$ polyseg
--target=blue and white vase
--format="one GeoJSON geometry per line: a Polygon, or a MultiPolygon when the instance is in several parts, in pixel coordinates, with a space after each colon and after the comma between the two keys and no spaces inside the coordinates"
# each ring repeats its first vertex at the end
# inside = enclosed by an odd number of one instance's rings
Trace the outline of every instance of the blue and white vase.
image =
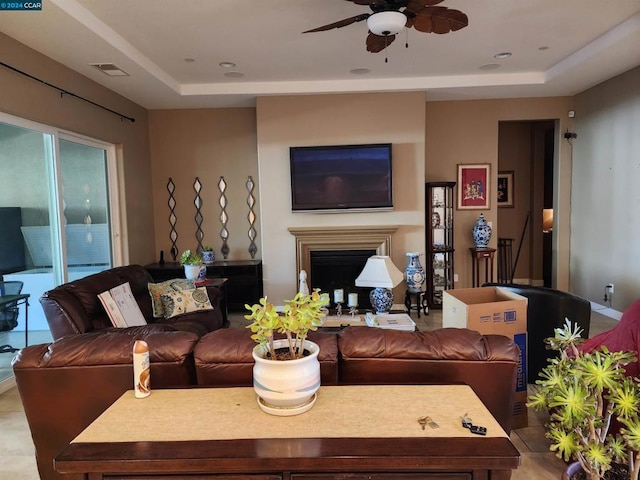
{"type": "Polygon", "coordinates": [[[373,309],[375,310],[376,314],[383,314],[389,312],[393,304],[393,293],[390,289],[382,287],[375,287],[370,293],[369,298],[373,309]]]}
{"type": "Polygon", "coordinates": [[[482,213],[481,213],[472,231],[473,239],[475,243],[477,249],[487,248],[491,239],[492,229],[488,224],[482,213]]]}
{"type": "Polygon", "coordinates": [[[414,252],[407,252],[405,256],[409,257],[409,262],[405,270],[405,279],[409,292],[422,292],[422,285],[426,278],[425,271],[420,262],[419,258],[422,253],[414,252]]]}
{"type": "Polygon", "coordinates": [[[203,262],[206,264],[212,264],[215,260],[215,255],[214,251],[202,251],[201,256],[202,254],[203,262]]]}

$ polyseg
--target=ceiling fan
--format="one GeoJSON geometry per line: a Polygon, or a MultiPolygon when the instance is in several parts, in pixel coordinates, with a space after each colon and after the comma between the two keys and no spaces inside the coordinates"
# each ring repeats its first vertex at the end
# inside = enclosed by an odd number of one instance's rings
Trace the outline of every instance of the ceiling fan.
{"type": "Polygon", "coordinates": [[[419,32],[442,34],[461,29],[468,25],[468,16],[461,11],[441,6],[435,6],[445,0],[345,0],[360,5],[368,5],[373,13],[364,13],[303,32],[308,33],[324,31],[343,27],[366,20],[369,31],[366,41],[367,51],[374,53],[382,51],[395,40],[396,35],[405,27],[409,28],[413,27],[419,32]]]}

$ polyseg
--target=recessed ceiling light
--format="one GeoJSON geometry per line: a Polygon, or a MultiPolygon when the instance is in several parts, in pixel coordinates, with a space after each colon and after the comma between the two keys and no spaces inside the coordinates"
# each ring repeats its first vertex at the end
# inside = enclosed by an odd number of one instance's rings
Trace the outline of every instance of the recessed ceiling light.
{"type": "Polygon", "coordinates": [[[232,68],[236,67],[236,64],[232,62],[226,61],[224,61],[219,63],[219,66],[223,68],[232,68]]]}
{"type": "Polygon", "coordinates": [[[191,63],[195,62],[195,59],[191,58],[184,58],[184,61],[187,63],[191,63]]]}
{"type": "Polygon", "coordinates": [[[480,70],[491,70],[495,69],[500,68],[500,65],[498,64],[486,64],[479,67],[480,70]]]}
{"type": "Polygon", "coordinates": [[[541,46],[537,48],[539,49],[538,50],[542,51],[550,49],[549,48],[549,46],[541,46]]]}
{"type": "Polygon", "coordinates": [[[494,58],[499,59],[504,59],[508,58],[512,56],[512,53],[510,52],[502,52],[494,55],[494,58]]]}
{"type": "Polygon", "coordinates": [[[356,75],[362,75],[367,74],[371,72],[371,70],[367,68],[356,68],[351,70],[350,69],[350,73],[356,75]]]}
{"type": "Polygon", "coordinates": [[[235,71],[231,71],[224,74],[225,77],[232,78],[240,78],[244,77],[244,74],[240,72],[235,71]]]}

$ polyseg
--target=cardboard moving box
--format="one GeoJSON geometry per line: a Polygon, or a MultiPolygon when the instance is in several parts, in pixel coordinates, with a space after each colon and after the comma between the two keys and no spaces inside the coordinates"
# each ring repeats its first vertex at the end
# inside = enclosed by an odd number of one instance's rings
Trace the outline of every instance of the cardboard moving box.
{"type": "Polygon", "coordinates": [[[499,334],[507,336],[513,339],[520,349],[521,355],[516,384],[513,428],[520,428],[528,426],[526,405],[527,397],[527,298],[499,287],[484,287],[454,290],[445,290],[443,298],[443,327],[466,328],[475,330],[482,334],[499,334]]]}

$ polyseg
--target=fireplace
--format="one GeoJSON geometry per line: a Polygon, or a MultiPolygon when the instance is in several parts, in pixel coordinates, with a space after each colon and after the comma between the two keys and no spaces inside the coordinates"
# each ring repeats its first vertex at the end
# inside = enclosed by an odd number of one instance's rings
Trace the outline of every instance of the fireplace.
{"type": "Polygon", "coordinates": [[[351,227],[292,227],[288,230],[296,238],[296,283],[298,273],[302,270],[306,271],[309,288],[319,288],[330,295],[333,307],[333,290],[342,287],[345,291],[345,309],[348,292],[359,292],[359,309],[371,308],[368,297],[370,288],[355,287],[355,279],[363,269],[368,257],[375,255],[390,255],[392,234],[397,230],[398,226],[383,226],[379,227],[361,226],[351,227]]]}

